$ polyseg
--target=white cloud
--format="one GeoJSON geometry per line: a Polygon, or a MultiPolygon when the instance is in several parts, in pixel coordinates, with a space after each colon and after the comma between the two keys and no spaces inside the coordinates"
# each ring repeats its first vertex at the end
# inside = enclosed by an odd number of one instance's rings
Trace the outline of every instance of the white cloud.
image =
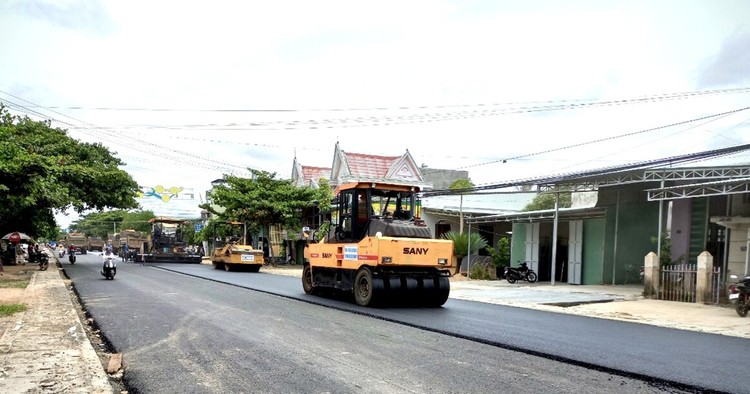
{"type": "Polygon", "coordinates": [[[749,33],[750,2],[742,1],[613,1],[537,1],[525,2],[477,2],[433,1],[364,3],[343,1],[215,2],[168,1],[12,2],[0,7],[1,64],[0,99],[30,106],[5,92],[74,118],[38,108],[33,108],[67,124],[104,126],[108,129],[70,128],[72,137],[105,143],[123,159],[138,182],[144,185],[167,184],[203,191],[224,172],[244,166],[273,171],[288,178],[294,154],[305,164],[329,167],[337,140],[346,151],[398,156],[408,149],[417,161],[435,168],[464,168],[477,184],[669,156],[749,142],[748,115],[744,112],[697,126],[693,124],[641,133],[636,132],[747,106],[748,91],[637,104],[509,114],[507,109],[628,99],[711,88],[710,81],[721,81],[721,88],[743,88],[748,81],[746,74],[735,72],[747,59],[739,44],[749,33]],[[298,112],[217,112],[212,109],[294,109],[298,112]],[[76,24],[68,23],[75,12],[87,15],[76,24]],[[563,150],[559,148],[602,139],[597,143],[563,150]],[[174,112],[156,111],[164,108],[203,110],[174,112]]]}

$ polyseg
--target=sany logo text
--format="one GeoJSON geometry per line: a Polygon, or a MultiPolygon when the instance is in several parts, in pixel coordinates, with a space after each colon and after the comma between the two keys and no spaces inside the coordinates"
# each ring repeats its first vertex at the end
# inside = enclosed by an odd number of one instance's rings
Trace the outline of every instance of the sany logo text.
{"type": "Polygon", "coordinates": [[[429,249],[430,248],[412,248],[406,247],[404,248],[403,249],[403,254],[413,254],[424,255],[428,253],[429,249]]]}

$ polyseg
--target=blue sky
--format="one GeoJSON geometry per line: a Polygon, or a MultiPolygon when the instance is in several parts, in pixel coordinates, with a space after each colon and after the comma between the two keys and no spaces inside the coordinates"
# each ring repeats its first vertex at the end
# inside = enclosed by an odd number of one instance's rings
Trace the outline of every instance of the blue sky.
{"type": "MultiPolygon", "coordinates": [[[[49,119],[83,141],[104,143],[128,164],[126,168],[142,186],[166,185],[205,190],[224,173],[244,174],[247,167],[272,171],[289,178],[295,154],[304,165],[331,166],[336,141],[347,151],[398,156],[408,149],[417,162],[435,168],[467,169],[476,185],[594,168],[750,143],[750,110],[693,122],[685,122],[750,106],[750,1],[389,1],[367,2],[333,1],[164,1],[0,0],[0,100],[17,113],[49,119]]],[[[746,154],[730,158],[736,162],[750,162],[746,154]]]]}

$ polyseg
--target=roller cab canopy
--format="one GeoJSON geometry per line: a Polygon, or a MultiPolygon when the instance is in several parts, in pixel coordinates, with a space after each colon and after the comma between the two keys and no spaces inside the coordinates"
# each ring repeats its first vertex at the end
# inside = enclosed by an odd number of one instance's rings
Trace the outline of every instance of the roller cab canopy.
{"type": "Polygon", "coordinates": [[[352,182],[339,185],[333,193],[337,195],[344,191],[356,189],[369,189],[386,190],[396,192],[409,192],[416,193],[420,192],[420,188],[414,185],[391,182],[368,182],[360,181],[358,182],[352,182]]]}

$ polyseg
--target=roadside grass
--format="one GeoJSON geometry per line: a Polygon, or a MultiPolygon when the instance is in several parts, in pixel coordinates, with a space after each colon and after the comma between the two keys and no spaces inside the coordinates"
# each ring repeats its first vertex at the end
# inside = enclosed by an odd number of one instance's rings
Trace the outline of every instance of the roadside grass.
{"type": "Polygon", "coordinates": [[[0,281],[0,288],[25,288],[29,285],[30,279],[16,279],[18,280],[14,280],[0,281]]]}
{"type": "Polygon", "coordinates": [[[15,303],[0,303],[0,317],[5,317],[14,315],[16,313],[26,311],[27,307],[25,304],[15,303]]]}

